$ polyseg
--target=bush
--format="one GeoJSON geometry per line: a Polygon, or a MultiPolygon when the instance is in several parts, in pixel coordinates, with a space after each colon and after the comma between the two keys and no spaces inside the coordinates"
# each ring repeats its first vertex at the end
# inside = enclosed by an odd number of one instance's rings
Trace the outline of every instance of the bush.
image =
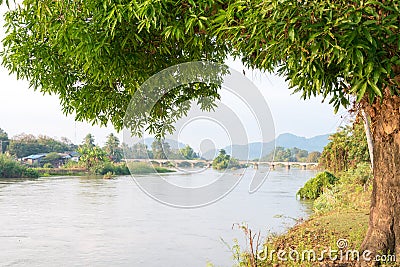
{"type": "Polygon", "coordinates": [[[43,166],[43,168],[53,168],[53,165],[50,163],[45,163],[43,166]]]}
{"type": "Polygon", "coordinates": [[[369,163],[360,163],[354,168],[340,174],[340,180],[332,188],[324,191],[314,202],[314,212],[325,212],[339,208],[368,209],[370,202],[370,195],[372,188],[370,182],[372,179],[372,172],[369,163]]]}
{"type": "Polygon", "coordinates": [[[143,162],[131,162],[127,164],[129,164],[129,167],[130,173],[135,174],[143,174],[158,173],[162,173],[175,172],[172,170],[170,170],[166,168],[155,166],[153,166],[147,163],[143,162]]]}
{"type": "Polygon", "coordinates": [[[306,182],[306,183],[297,193],[298,196],[303,199],[311,199],[313,200],[317,198],[323,193],[324,189],[328,188],[329,190],[338,180],[339,179],[332,174],[326,171],[321,173],[320,173],[315,177],[306,182]]]}
{"type": "Polygon", "coordinates": [[[97,173],[103,175],[107,174],[120,175],[129,175],[129,170],[126,165],[127,164],[117,164],[110,162],[105,162],[97,171],[97,173]]]}
{"type": "Polygon", "coordinates": [[[28,168],[25,166],[21,165],[21,164],[10,157],[5,155],[0,155],[0,178],[35,178],[39,177],[39,176],[38,172],[33,169],[28,168]]]}

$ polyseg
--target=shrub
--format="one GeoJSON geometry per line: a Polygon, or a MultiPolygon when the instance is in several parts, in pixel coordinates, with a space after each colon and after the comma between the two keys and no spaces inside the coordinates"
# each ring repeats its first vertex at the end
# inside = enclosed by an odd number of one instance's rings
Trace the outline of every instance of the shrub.
{"type": "Polygon", "coordinates": [[[106,174],[121,175],[129,175],[130,173],[128,168],[125,163],[118,163],[106,162],[97,170],[97,174],[105,175],[106,174]]]}
{"type": "Polygon", "coordinates": [[[175,172],[172,170],[170,170],[166,168],[155,166],[153,166],[147,163],[143,162],[131,162],[127,164],[129,164],[129,167],[130,173],[135,174],[143,174],[156,173],[160,173],[175,172]]]}
{"type": "Polygon", "coordinates": [[[50,163],[45,163],[43,166],[43,168],[53,168],[53,165],[50,163]]]}
{"type": "Polygon", "coordinates": [[[315,177],[306,182],[306,183],[297,193],[298,196],[303,199],[311,199],[313,200],[317,198],[322,194],[324,189],[327,188],[331,188],[338,180],[339,179],[332,174],[326,171],[321,173],[320,173],[315,177]]]}
{"type": "Polygon", "coordinates": [[[21,165],[21,164],[10,157],[5,155],[0,155],[0,178],[35,178],[39,177],[39,175],[37,171],[33,169],[28,168],[25,166],[21,165]]]}

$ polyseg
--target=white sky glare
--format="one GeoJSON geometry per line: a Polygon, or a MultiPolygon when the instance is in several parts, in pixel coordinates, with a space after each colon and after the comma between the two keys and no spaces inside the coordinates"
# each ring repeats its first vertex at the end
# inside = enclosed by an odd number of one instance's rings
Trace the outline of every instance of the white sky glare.
{"type": "MultiPolygon", "coordinates": [[[[66,116],[62,113],[59,98],[55,95],[44,95],[40,92],[29,89],[27,81],[16,80],[15,75],[9,75],[7,70],[0,66],[0,128],[4,129],[11,137],[21,133],[25,133],[37,135],[41,134],[57,138],[66,137],[78,145],[87,133],[92,133],[95,137],[96,143],[103,145],[106,137],[109,133],[114,132],[113,127],[100,127],[74,121],[74,116],[66,116]]],[[[256,84],[266,99],[274,119],[276,135],[287,132],[307,137],[334,132],[343,121],[342,116],[346,116],[347,112],[342,110],[335,115],[331,106],[326,103],[321,103],[321,97],[304,100],[300,100],[300,94],[293,95],[283,78],[255,71],[246,70],[246,76],[256,84]]],[[[240,72],[244,69],[240,62],[230,59],[227,63],[230,67],[240,72]]],[[[0,38],[4,39],[3,19],[1,18],[0,38]]],[[[4,15],[5,7],[4,5],[0,7],[0,17],[4,15]]],[[[224,144],[215,144],[222,147],[224,144]]],[[[122,134],[118,134],[122,139],[122,134]]]]}

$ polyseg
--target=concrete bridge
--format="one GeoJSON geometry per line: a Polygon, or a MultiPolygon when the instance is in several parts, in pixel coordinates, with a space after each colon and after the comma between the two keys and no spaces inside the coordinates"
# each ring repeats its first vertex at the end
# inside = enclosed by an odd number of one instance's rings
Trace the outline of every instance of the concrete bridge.
{"type": "MultiPolygon", "coordinates": [[[[210,168],[212,165],[212,160],[206,160],[200,159],[196,160],[178,159],[125,159],[126,162],[151,162],[154,164],[158,164],[160,167],[165,166],[168,164],[171,164],[178,168],[182,163],[190,164],[193,169],[197,164],[201,164],[207,168],[210,168]]],[[[305,170],[309,166],[314,166],[315,168],[319,164],[315,162],[311,163],[301,162],[277,162],[259,161],[261,162],[255,161],[246,161],[240,160],[239,163],[245,165],[251,165],[254,169],[258,169],[260,165],[268,165],[272,171],[276,166],[283,165],[286,169],[290,169],[292,165],[293,166],[299,166],[305,170]]]]}

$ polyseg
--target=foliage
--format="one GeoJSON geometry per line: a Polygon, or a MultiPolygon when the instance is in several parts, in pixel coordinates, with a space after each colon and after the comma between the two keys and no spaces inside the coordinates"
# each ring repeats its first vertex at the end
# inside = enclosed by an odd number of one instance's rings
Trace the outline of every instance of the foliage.
{"type": "Polygon", "coordinates": [[[90,133],[88,133],[84,138],[82,145],[90,148],[95,146],[94,142],[95,142],[94,136],[90,133]]]}
{"type": "Polygon", "coordinates": [[[313,178],[306,182],[306,183],[302,188],[301,187],[297,193],[298,196],[303,199],[315,199],[319,197],[324,191],[326,189],[332,188],[332,187],[338,180],[338,178],[326,171],[315,175],[317,176],[313,178]]]}
{"type": "Polygon", "coordinates": [[[155,139],[152,144],[152,152],[154,159],[167,159],[171,153],[171,149],[169,143],[159,139],[155,139]]]}
{"type": "Polygon", "coordinates": [[[7,149],[9,141],[8,135],[4,130],[0,128],[0,154],[4,153],[7,149]]]}
{"type": "Polygon", "coordinates": [[[339,174],[339,181],[330,189],[325,190],[315,201],[313,207],[316,212],[320,213],[330,211],[336,209],[343,209],[347,208],[358,209],[362,208],[365,209],[369,208],[370,201],[372,174],[371,168],[369,163],[360,163],[354,168],[339,174]]]}
{"type": "Polygon", "coordinates": [[[321,155],[321,152],[315,151],[311,152],[310,152],[307,157],[307,162],[318,162],[321,155]]]}
{"type": "Polygon", "coordinates": [[[169,169],[156,166],[153,166],[147,163],[141,162],[129,162],[128,165],[131,174],[140,174],[159,173],[163,173],[174,172],[173,170],[169,170],[169,169]]]}
{"type": "Polygon", "coordinates": [[[357,101],[365,99],[371,103],[376,97],[381,99],[383,89],[387,86],[391,87],[391,92],[398,95],[398,85],[393,78],[398,74],[393,66],[400,65],[400,52],[399,48],[400,40],[398,22],[400,18],[398,0],[390,0],[382,2],[357,0],[350,2],[342,0],[336,1],[305,1],[289,0],[285,1],[271,0],[242,1],[236,0],[226,5],[224,9],[219,9],[215,17],[213,29],[221,42],[228,40],[237,55],[249,66],[263,70],[273,71],[277,68],[278,74],[284,75],[295,92],[302,92],[302,97],[307,98],[319,94],[325,98],[330,96],[330,101],[334,106],[336,111],[341,105],[347,107],[353,95],[357,101]]]}
{"type": "MultiPolygon", "coordinates": [[[[300,149],[295,147],[290,149],[278,146],[275,150],[271,152],[261,159],[267,161],[286,162],[316,162],[319,160],[313,161],[309,161],[309,155],[308,151],[300,149]]],[[[319,152],[310,152],[317,156],[319,152]]]]}
{"type": "Polygon", "coordinates": [[[50,163],[44,163],[43,166],[43,168],[47,169],[48,168],[53,168],[53,165],[50,163]]]}
{"type": "Polygon", "coordinates": [[[119,140],[115,135],[111,133],[111,134],[107,136],[105,147],[103,148],[112,161],[116,162],[120,162],[123,157],[122,150],[119,145],[120,145],[120,141],[119,140]]]}
{"type": "Polygon", "coordinates": [[[185,159],[192,160],[198,157],[197,155],[192,148],[188,145],[185,146],[185,147],[179,150],[179,154],[185,159]]]}
{"type": "Polygon", "coordinates": [[[97,146],[90,147],[90,146],[83,145],[78,148],[78,151],[81,155],[79,159],[80,163],[89,171],[93,173],[98,173],[98,171],[102,168],[103,164],[109,161],[109,159],[107,156],[106,152],[99,147],[97,146]]]}
{"type": "Polygon", "coordinates": [[[219,170],[229,169],[236,168],[240,168],[242,167],[237,159],[231,157],[231,156],[225,153],[227,152],[223,149],[222,148],[219,152],[218,156],[213,160],[212,165],[213,168],[219,170]]]}
{"type": "Polygon", "coordinates": [[[101,167],[96,170],[96,173],[102,175],[110,174],[115,175],[129,175],[130,173],[128,167],[123,162],[122,164],[120,163],[104,162],[101,166],[101,167]]]}
{"type": "MultiPolygon", "coordinates": [[[[207,60],[223,62],[227,53],[226,44],[217,44],[214,36],[206,34],[210,21],[206,18],[215,13],[214,1],[202,1],[190,4],[186,1],[167,1],[113,2],[85,1],[69,3],[62,1],[40,1],[26,0],[18,8],[9,11],[5,17],[8,34],[4,40],[3,64],[19,78],[28,79],[31,87],[46,93],[55,93],[60,97],[64,112],[70,114],[75,113],[78,120],[84,120],[105,125],[110,121],[119,131],[123,126],[123,118],[132,94],[138,90],[139,86],[151,76],[169,66],[190,61],[207,60]]],[[[212,107],[201,100],[205,98],[215,99],[219,96],[216,91],[219,86],[211,84],[190,84],[178,88],[170,94],[164,96],[159,102],[160,107],[169,107],[152,113],[146,119],[152,132],[161,133],[169,129],[158,123],[164,121],[171,125],[175,118],[185,114],[190,106],[181,104],[189,100],[198,100],[202,108],[212,107]]]]}
{"type": "Polygon", "coordinates": [[[152,151],[149,151],[147,145],[142,143],[136,143],[131,146],[130,146],[127,144],[123,143],[122,146],[122,148],[125,154],[125,157],[129,159],[142,159],[153,158],[153,154],[152,151]]]}
{"type": "Polygon", "coordinates": [[[340,128],[336,133],[330,136],[330,141],[323,151],[319,161],[320,166],[334,173],[338,173],[353,168],[358,164],[364,162],[369,162],[369,153],[363,125],[358,122],[354,122],[352,126],[348,125],[340,128]]]}
{"type": "Polygon", "coordinates": [[[39,175],[36,171],[32,169],[22,165],[18,162],[8,156],[3,154],[4,155],[0,155],[0,178],[35,178],[39,177],[39,175]]]}
{"type": "Polygon", "coordinates": [[[42,160],[41,158],[41,164],[45,164],[43,166],[47,164],[50,164],[51,167],[53,167],[58,163],[59,163],[62,158],[62,156],[58,154],[60,153],[54,152],[50,152],[52,153],[48,153],[42,160]]]}
{"type": "MultiPolygon", "coordinates": [[[[5,18],[7,35],[3,42],[3,65],[20,78],[28,79],[32,87],[47,93],[58,93],[65,113],[76,113],[77,119],[106,124],[110,119],[117,129],[122,129],[122,120],[130,97],[147,78],[161,70],[178,63],[205,59],[222,62],[229,53],[239,57],[250,67],[271,71],[278,69],[278,73],[287,77],[290,86],[301,92],[304,98],[319,94],[325,97],[331,96],[330,102],[337,108],[341,105],[348,106],[351,95],[361,100],[364,96],[371,101],[376,97],[382,97],[382,89],[388,84],[397,95],[397,86],[393,78],[396,74],[395,65],[400,65],[398,20],[400,16],[397,0],[379,2],[358,0],[351,2],[342,0],[333,2],[321,1],[274,0],[234,1],[227,2],[213,1],[180,1],[108,2],[88,1],[67,4],[63,1],[40,1],[26,0],[16,9],[8,11],[5,18]]],[[[217,97],[215,89],[207,86],[202,90],[194,90],[193,85],[174,91],[159,103],[165,107],[170,103],[176,106],[185,98],[194,99],[207,96],[217,97]]],[[[171,122],[167,115],[172,115],[175,108],[152,113],[152,117],[171,122]]],[[[174,116],[183,115],[182,110],[174,116]]],[[[155,120],[150,122],[157,128],[155,120]]]]}
{"type": "Polygon", "coordinates": [[[17,158],[21,158],[29,155],[36,154],[55,152],[61,152],[72,151],[76,149],[76,146],[71,143],[67,138],[64,138],[60,141],[54,139],[46,136],[40,135],[36,138],[34,135],[22,134],[13,137],[10,141],[9,150],[8,148],[10,154],[16,156],[17,158]]]}

